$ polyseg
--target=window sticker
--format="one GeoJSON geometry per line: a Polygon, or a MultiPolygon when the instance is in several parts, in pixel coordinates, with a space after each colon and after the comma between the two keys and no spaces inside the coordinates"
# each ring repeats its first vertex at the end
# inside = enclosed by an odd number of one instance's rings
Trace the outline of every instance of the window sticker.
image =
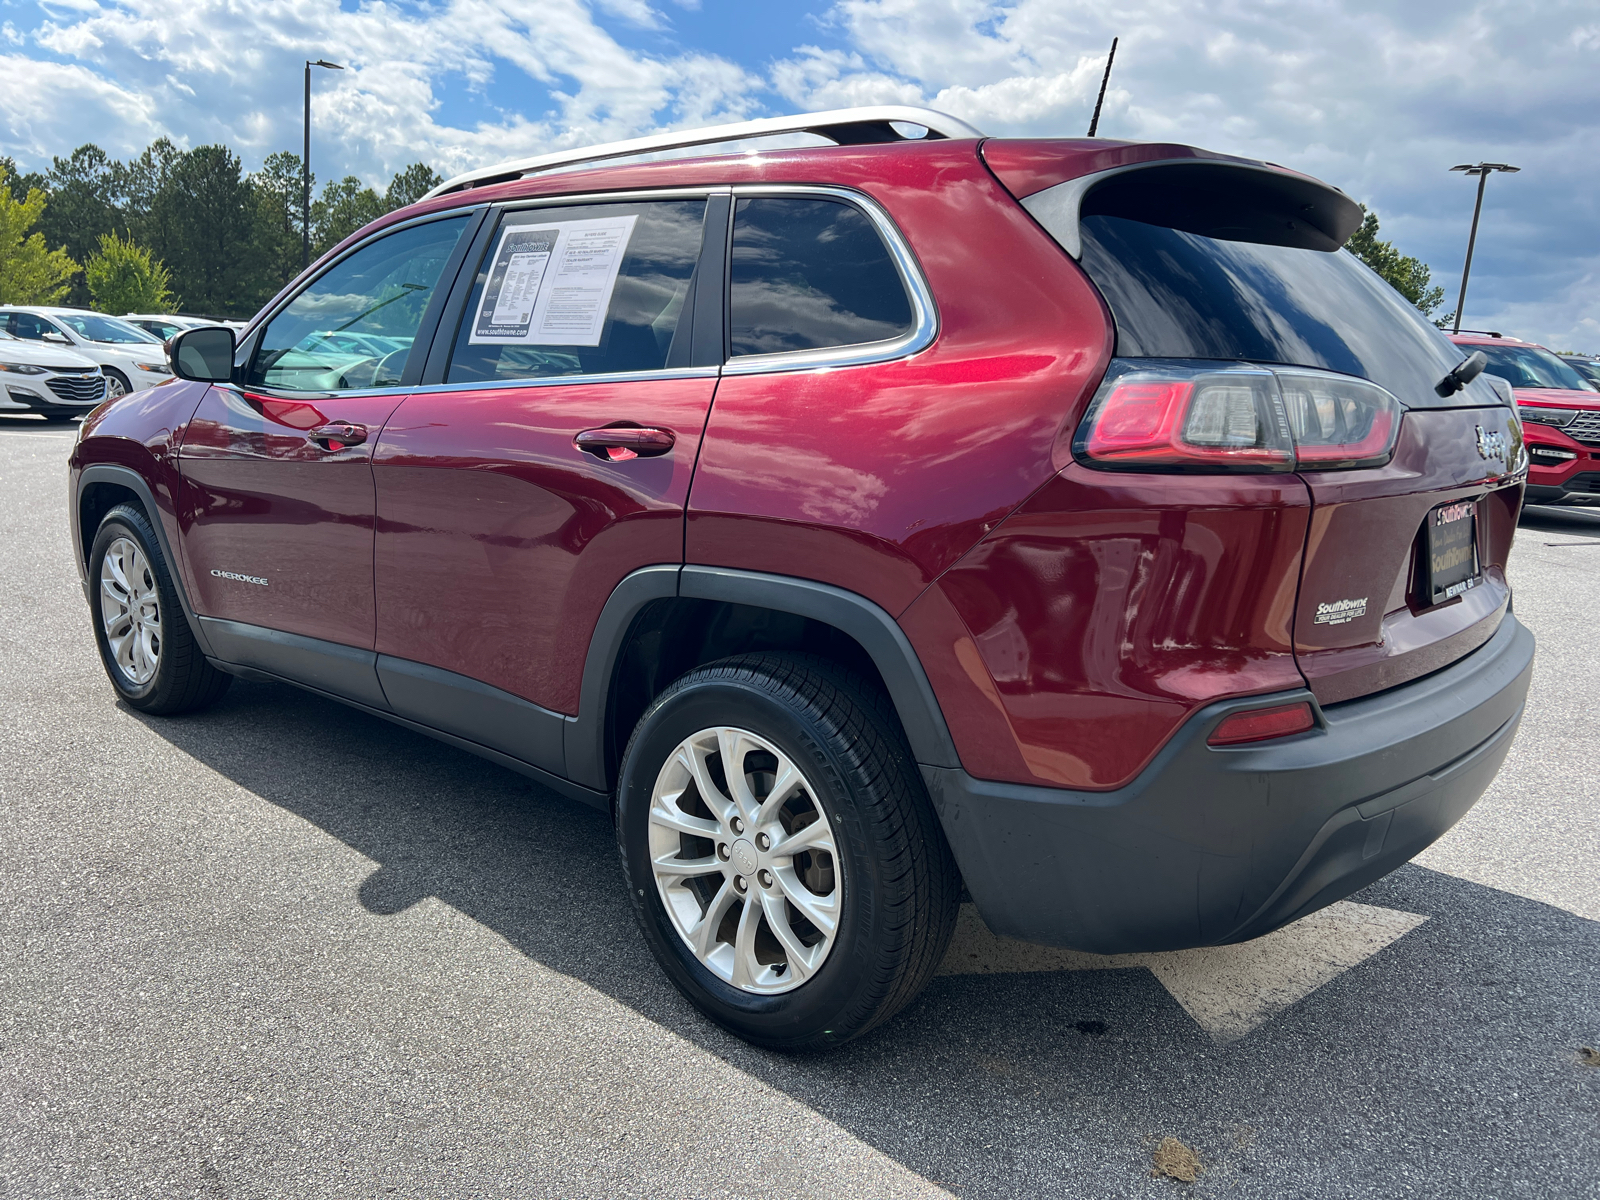
{"type": "Polygon", "coordinates": [[[512,226],[503,230],[469,337],[469,344],[599,346],[616,281],[637,217],[632,215],[532,226],[512,226]]]}

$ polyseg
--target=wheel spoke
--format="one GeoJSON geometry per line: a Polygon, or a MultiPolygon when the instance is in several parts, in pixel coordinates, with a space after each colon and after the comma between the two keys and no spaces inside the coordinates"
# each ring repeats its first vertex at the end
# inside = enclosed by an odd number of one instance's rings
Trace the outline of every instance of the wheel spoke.
{"type": "Polygon", "coordinates": [[[663,855],[652,859],[652,866],[658,877],[669,878],[687,878],[722,872],[723,864],[714,856],[692,859],[684,859],[669,855],[663,855]]]}
{"type": "Polygon", "coordinates": [[[779,769],[774,784],[762,802],[759,812],[753,823],[760,827],[776,821],[778,812],[793,794],[804,785],[804,777],[794,765],[785,758],[779,757],[779,769]]]}
{"type": "Polygon", "coordinates": [[[690,772],[702,800],[710,810],[726,818],[730,811],[730,802],[716,786],[711,776],[706,761],[709,752],[691,742],[681,745],[677,753],[678,761],[690,772]]]}
{"type": "Polygon", "coordinates": [[[790,903],[826,937],[831,937],[837,924],[839,891],[837,887],[828,896],[818,896],[803,885],[791,868],[783,868],[774,873],[779,886],[790,903]]]}
{"type": "Polygon", "coordinates": [[[768,926],[784,948],[791,975],[795,981],[804,981],[812,972],[809,956],[811,951],[803,944],[790,926],[782,898],[765,892],[762,896],[762,905],[768,926]]]}
{"type": "Polygon", "coordinates": [[[831,855],[834,851],[834,840],[831,828],[824,819],[818,819],[777,843],[773,850],[774,855],[791,857],[807,850],[827,850],[831,855]]]}
{"type": "Polygon", "coordinates": [[[731,796],[739,811],[747,822],[753,822],[760,805],[750,788],[744,769],[744,760],[748,750],[756,748],[742,731],[726,728],[718,730],[718,739],[724,774],[731,796]]]}
{"type": "Polygon", "coordinates": [[[755,955],[755,941],[762,915],[762,908],[751,898],[745,901],[739,919],[734,948],[732,977],[731,982],[735,987],[747,988],[754,984],[764,970],[755,955]]]}
{"type": "Polygon", "coordinates": [[[699,922],[687,932],[689,941],[697,956],[704,962],[716,945],[716,934],[728,910],[737,898],[730,882],[724,880],[722,887],[713,897],[699,922]]]}
{"type": "Polygon", "coordinates": [[[110,573],[112,581],[119,587],[124,595],[132,597],[133,591],[122,557],[115,546],[106,555],[104,562],[105,567],[110,573]]]}
{"type": "Polygon", "coordinates": [[[663,801],[653,805],[650,814],[651,824],[685,834],[716,840],[722,827],[716,821],[686,814],[673,803],[663,801]]]}

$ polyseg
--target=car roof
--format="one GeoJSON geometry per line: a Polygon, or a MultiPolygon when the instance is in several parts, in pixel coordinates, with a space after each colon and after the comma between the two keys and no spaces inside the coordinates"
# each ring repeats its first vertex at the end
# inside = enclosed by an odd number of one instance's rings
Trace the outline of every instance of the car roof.
{"type": "Polygon", "coordinates": [[[1496,333],[1487,333],[1463,331],[1458,334],[1449,334],[1450,340],[1458,345],[1497,345],[1522,346],[1543,349],[1547,348],[1537,343],[1528,342],[1517,338],[1496,333]]]}

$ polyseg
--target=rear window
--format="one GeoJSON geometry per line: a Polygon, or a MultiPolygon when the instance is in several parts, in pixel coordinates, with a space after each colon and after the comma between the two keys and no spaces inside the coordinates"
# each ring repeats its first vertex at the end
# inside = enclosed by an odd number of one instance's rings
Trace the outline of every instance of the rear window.
{"type": "Polygon", "coordinates": [[[1351,254],[1218,239],[1115,216],[1091,215],[1081,218],[1082,266],[1103,294],[1116,322],[1117,356],[1231,360],[1316,367],[1372,380],[1413,408],[1502,403],[1488,382],[1477,383],[1447,400],[1436,396],[1433,385],[1466,355],[1382,279],[1351,254]]]}

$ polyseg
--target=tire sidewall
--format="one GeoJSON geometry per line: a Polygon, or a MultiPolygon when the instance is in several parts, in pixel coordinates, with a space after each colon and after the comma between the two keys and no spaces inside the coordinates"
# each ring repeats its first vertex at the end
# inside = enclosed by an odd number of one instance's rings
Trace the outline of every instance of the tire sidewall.
{"type": "Polygon", "coordinates": [[[168,652],[170,629],[169,613],[176,608],[176,598],[159,548],[144,521],[125,511],[114,511],[102,521],[93,543],[88,565],[91,617],[97,645],[107,674],[119,696],[135,706],[150,702],[162,692],[171,673],[171,656],[168,652]],[[111,544],[121,536],[133,541],[148,560],[157,586],[162,625],[161,649],[156,672],[146,684],[138,685],[126,675],[111,653],[106,634],[100,578],[103,561],[111,544]]]}
{"type": "MultiPolygon", "coordinates": [[[[628,746],[619,776],[616,828],[632,900],[648,945],[680,990],[707,1015],[752,1040],[778,1046],[826,1040],[835,1017],[858,1005],[873,976],[872,919],[878,887],[861,815],[847,788],[848,768],[826,747],[826,733],[798,707],[750,680],[695,680],[669,689],[645,714],[628,746]],[[841,916],[833,947],[816,976],[789,992],[760,995],[737,990],[700,963],[678,932],[660,896],[650,864],[648,819],[653,789],[662,764],[685,738],[717,725],[743,728],[771,742],[803,770],[811,793],[832,826],[843,870],[841,916]]],[[[842,1029],[839,1042],[851,1035],[842,1029]]]]}

